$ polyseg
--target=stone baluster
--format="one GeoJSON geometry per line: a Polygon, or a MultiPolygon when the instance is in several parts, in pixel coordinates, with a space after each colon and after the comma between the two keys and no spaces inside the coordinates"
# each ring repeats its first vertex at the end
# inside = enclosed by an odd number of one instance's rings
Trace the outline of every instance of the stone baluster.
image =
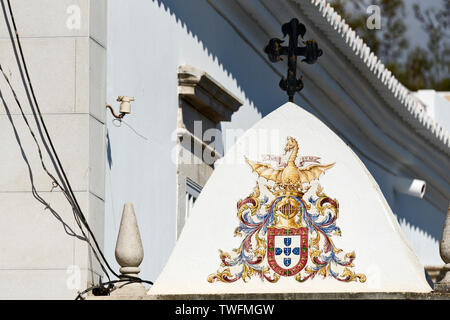
{"type": "Polygon", "coordinates": [[[440,243],[440,253],[441,257],[445,263],[444,268],[444,277],[442,280],[435,284],[434,290],[442,292],[450,292],[450,207],[449,207],[440,243]]]}
{"type": "MultiPolygon", "coordinates": [[[[115,256],[118,263],[121,267],[120,269],[121,277],[128,276],[138,277],[140,271],[139,267],[144,257],[144,252],[136,217],[132,203],[125,203],[123,210],[115,251],[115,256]]],[[[126,284],[126,282],[120,282],[115,285],[115,290],[112,291],[111,296],[131,296],[146,295],[146,288],[140,283],[134,283],[126,284]]]]}

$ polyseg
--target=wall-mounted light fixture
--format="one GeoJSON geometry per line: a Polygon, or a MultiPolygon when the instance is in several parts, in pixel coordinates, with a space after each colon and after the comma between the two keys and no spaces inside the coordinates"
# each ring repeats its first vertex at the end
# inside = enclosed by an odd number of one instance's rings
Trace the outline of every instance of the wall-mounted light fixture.
{"type": "Polygon", "coordinates": [[[402,177],[395,177],[393,184],[394,189],[398,192],[419,198],[423,198],[424,195],[426,190],[426,182],[422,180],[418,179],[413,179],[402,177]]]}
{"type": "Polygon", "coordinates": [[[120,120],[121,119],[127,114],[131,113],[131,106],[130,101],[135,101],[135,97],[122,96],[118,96],[117,100],[116,101],[120,102],[120,107],[119,111],[120,113],[118,116],[114,111],[114,110],[111,106],[107,104],[106,108],[110,109],[110,110],[112,114],[115,118],[120,120]]]}

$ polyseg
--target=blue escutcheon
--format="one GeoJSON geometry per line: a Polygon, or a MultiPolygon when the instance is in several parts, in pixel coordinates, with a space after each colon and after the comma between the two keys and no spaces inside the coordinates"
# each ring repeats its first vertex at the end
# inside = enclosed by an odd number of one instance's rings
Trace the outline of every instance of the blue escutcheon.
{"type": "Polygon", "coordinates": [[[291,244],[291,238],[289,237],[285,238],[284,239],[284,243],[286,246],[290,246],[291,244]]]}
{"type": "Polygon", "coordinates": [[[284,258],[284,262],[283,260],[285,266],[288,267],[291,263],[291,258],[284,258]]]}
{"type": "Polygon", "coordinates": [[[292,252],[293,252],[294,255],[299,255],[300,251],[300,249],[301,248],[297,247],[295,248],[294,248],[292,252]]]}
{"type": "Polygon", "coordinates": [[[275,255],[280,255],[282,253],[282,249],[280,248],[275,248],[275,255]]]}
{"type": "Polygon", "coordinates": [[[291,248],[284,248],[284,253],[287,257],[288,256],[291,254],[291,248]]]}

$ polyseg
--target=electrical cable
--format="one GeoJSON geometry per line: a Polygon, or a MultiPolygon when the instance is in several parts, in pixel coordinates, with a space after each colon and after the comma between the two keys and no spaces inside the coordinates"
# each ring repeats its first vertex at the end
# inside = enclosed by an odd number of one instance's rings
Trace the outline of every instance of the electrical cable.
{"type": "MultiPolygon", "coordinates": [[[[51,173],[47,169],[43,160],[42,152],[39,145],[35,134],[31,128],[29,123],[24,113],[21,105],[16,93],[11,84],[0,63],[0,70],[4,77],[9,87],[13,94],[15,100],[20,110],[22,116],[32,136],[37,147],[40,159],[41,164],[44,170],[51,177],[52,181],[52,189],[58,185],[57,181],[51,173]]],[[[62,222],[64,228],[67,234],[74,236],[81,240],[85,240],[84,238],[76,234],[62,219],[49,205],[38,193],[35,188],[32,182],[32,193],[35,198],[40,202],[45,205],[59,221],[62,222]]],[[[1,99],[8,113],[9,111],[5,101],[4,102],[3,96],[0,91],[1,99]]],[[[31,168],[27,162],[28,167],[31,173],[31,168]]],[[[23,152],[24,152],[21,146],[19,141],[19,144],[23,152]]]]}
{"type": "MultiPolygon", "coordinates": [[[[94,248],[89,239],[84,232],[83,228],[81,227],[80,220],[86,228],[93,239],[100,254],[104,257],[92,232],[83,214],[75,196],[62,166],[51,139],[41,113],[31,82],[23,52],[20,40],[10,2],[9,0],[7,1],[10,15],[16,37],[17,45],[23,65],[23,69],[18,57],[16,45],[11,30],[4,5],[4,1],[2,0],[2,7],[4,12],[5,18],[19,69],[32,112],[35,117],[36,124],[40,133],[42,141],[57,173],[61,181],[56,183],[65,194],[74,211],[74,215],[78,215],[79,217],[75,219],[85,239],[92,249],[103,271],[105,271],[105,269],[94,248]],[[42,133],[39,121],[36,117],[36,110],[33,108],[36,107],[42,127],[43,127],[51,148],[52,152],[50,151],[42,133]],[[25,82],[23,70],[27,80],[28,86],[25,82]],[[30,97],[30,92],[33,99],[33,102],[30,97]]],[[[106,271],[105,275],[110,279],[109,275],[106,271]]]]}
{"type": "MultiPolygon", "coordinates": [[[[125,275],[119,276],[111,267],[105,257],[81,209],[62,165],[54,146],[45,123],[38,103],[34,91],[24,56],[11,5],[9,0],[7,2],[10,15],[16,38],[17,45],[23,66],[23,70],[17,56],[16,44],[11,33],[10,26],[5,10],[4,1],[1,0],[4,13],[16,57],[17,62],[19,69],[30,104],[31,109],[35,118],[43,142],[48,154],[61,181],[59,183],[56,179],[47,169],[42,159],[42,153],[38,144],[34,133],[28,123],[21,107],[21,112],[36,143],[40,154],[41,164],[46,172],[52,179],[53,187],[59,187],[72,207],[75,220],[83,235],[85,240],[91,248],[103,271],[111,282],[108,272],[102,262],[103,261],[110,272],[118,278],[134,282],[142,282],[152,284],[154,283],[147,280],[143,280],[137,277],[125,275]],[[39,122],[36,117],[36,109],[41,124],[46,136],[51,149],[51,153],[40,129],[39,122]],[[83,229],[83,225],[86,228],[95,245],[95,249],[83,229]],[[26,83],[22,72],[25,71],[26,83]],[[102,259],[99,258],[96,251],[99,253],[102,259]],[[30,99],[30,91],[33,100],[30,99]]],[[[13,89],[8,80],[7,80],[11,90],[13,89]]],[[[2,71],[3,75],[6,76],[4,72],[2,71]]],[[[16,100],[20,106],[18,99],[16,100]]],[[[14,92],[15,98],[17,97],[14,92]]]]}
{"type": "Polygon", "coordinates": [[[144,140],[148,141],[148,138],[141,134],[129,124],[122,118],[119,119],[115,118],[116,119],[112,119],[112,122],[115,127],[121,127],[122,122],[124,124],[130,129],[138,136],[144,140]],[[116,122],[120,123],[117,126],[116,122]]]}
{"type": "MultiPolygon", "coordinates": [[[[75,207],[76,211],[78,212],[79,218],[91,236],[100,254],[112,273],[117,277],[119,277],[110,266],[108,266],[107,262],[90,227],[89,226],[85,217],[73,192],[72,188],[59,158],[57,154],[43,117],[38,103],[36,97],[31,81],[22,48],[14,16],[11,5],[10,0],[7,1],[12,24],[15,32],[17,44],[25,73],[25,74],[32,98],[38,114],[42,125],[55,159],[63,177],[63,183],[65,182],[68,191],[75,207]]],[[[89,238],[85,236],[86,240],[89,238]]]]}
{"type": "Polygon", "coordinates": [[[142,282],[147,283],[153,285],[153,282],[139,279],[134,280],[126,279],[120,279],[118,280],[114,280],[103,283],[101,283],[98,285],[90,287],[81,292],[80,291],[75,299],[76,300],[84,300],[83,295],[91,291],[93,291],[94,295],[99,296],[105,296],[110,294],[110,292],[114,291],[114,288],[110,285],[122,282],[127,282],[121,286],[119,287],[121,288],[126,285],[133,283],[140,283],[142,282]],[[96,292],[94,290],[96,289],[100,289],[96,292]],[[105,286],[108,285],[108,287],[105,286]]]}

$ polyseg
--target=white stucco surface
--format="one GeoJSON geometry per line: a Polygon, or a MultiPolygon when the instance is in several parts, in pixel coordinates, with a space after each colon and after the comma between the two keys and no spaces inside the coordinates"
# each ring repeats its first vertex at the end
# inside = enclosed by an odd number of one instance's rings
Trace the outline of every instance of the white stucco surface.
{"type": "MultiPolygon", "coordinates": [[[[427,292],[432,291],[426,281],[423,267],[408,243],[396,219],[373,178],[360,160],[346,144],[317,118],[294,103],[286,103],[262,119],[246,132],[228,152],[215,170],[197,201],[167,264],[148,294],[257,293],[325,292],[427,292]],[[242,238],[233,236],[235,228],[240,224],[236,214],[236,203],[250,194],[255,186],[258,177],[244,161],[244,155],[253,160],[257,158],[263,145],[269,154],[282,154],[287,136],[293,136],[299,142],[299,155],[312,155],[321,157],[321,164],[336,162],[335,166],[320,177],[320,183],[327,195],[339,201],[339,217],[336,224],[342,231],[342,237],[331,237],[336,247],[348,252],[355,251],[356,257],[352,270],[366,275],[367,279],[364,283],[356,282],[341,282],[331,277],[323,278],[319,276],[302,283],[297,282],[293,277],[281,277],[277,283],[271,283],[254,276],[246,283],[240,279],[234,283],[207,282],[208,275],[215,273],[220,267],[219,249],[230,253],[241,244],[242,238]],[[267,140],[279,142],[267,145],[267,140]]],[[[261,183],[261,192],[265,189],[261,183]]]]}

